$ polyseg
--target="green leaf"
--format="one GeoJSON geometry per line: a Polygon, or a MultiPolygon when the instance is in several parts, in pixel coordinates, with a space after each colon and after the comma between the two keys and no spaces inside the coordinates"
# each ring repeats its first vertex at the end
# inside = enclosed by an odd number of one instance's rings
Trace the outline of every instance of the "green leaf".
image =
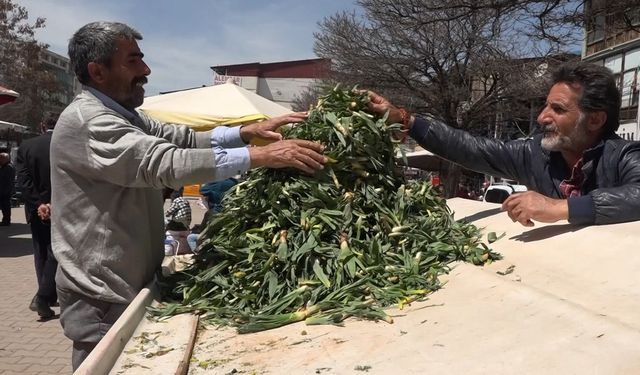
{"type": "Polygon", "coordinates": [[[487,235],[487,241],[490,243],[492,243],[500,239],[506,235],[506,232],[504,232],[499,236],[497,236],[495,232],[489,232],[487,235]]]}
{"type": "Polygon", "coordinates": [[[319,280],[323,283],[326,288],[330,288],[331,284],[328,278],[324,272],[318,260],[319,259],[316,259],[313,266],[314,273],[315,273],[319,280]]]}

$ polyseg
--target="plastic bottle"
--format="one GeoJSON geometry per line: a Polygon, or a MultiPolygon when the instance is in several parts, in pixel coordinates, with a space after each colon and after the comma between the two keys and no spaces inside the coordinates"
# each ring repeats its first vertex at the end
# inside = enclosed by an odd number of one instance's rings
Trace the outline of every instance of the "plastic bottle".
{"type": "Polygon", "coordinates": [[[171,256],[175,255],[175,244],[176,242],[173,236],[168,232],[166,232],[165,237],[164,243],[164,247],[165,255],[167,256],[171,256]]]}

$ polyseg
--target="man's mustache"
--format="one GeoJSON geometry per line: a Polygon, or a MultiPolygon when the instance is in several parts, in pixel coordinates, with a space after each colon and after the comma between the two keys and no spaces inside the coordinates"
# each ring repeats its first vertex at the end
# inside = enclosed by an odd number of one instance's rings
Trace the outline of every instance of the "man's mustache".
{"type": "Polygon", "coordinates": [[[542,131],[545,132],[557,132],[557,126],[553,125],[545,125],[543,126],[542,127],[542,131]]]}
{"type": "Polygon", "coordinates": [[[149,81],[148,80],[146,77],[142,77],[137,79],[136,78],[133,82],[133,85],[135,85],[139,83],[141,83],[145,84],[149,81]]]}

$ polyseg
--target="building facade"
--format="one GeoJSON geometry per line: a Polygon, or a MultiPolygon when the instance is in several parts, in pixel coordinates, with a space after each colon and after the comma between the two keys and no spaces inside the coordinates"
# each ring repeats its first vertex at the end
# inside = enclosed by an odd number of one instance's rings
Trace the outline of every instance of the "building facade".
{"type": "Polygon", "coordinates": [[[59,87],[57,91],[53,93],[47,102],[45,112],[56,113],[60,113],[73,99],[81,90],[81,86],[74,73],[71,68],[70,63],[68,58],[48,50],[43,50],[41,56],[41,61],[45,69],[52,73],[55,77],[59,87]]]}
{"type": "Polygon", "coordinates": [[[640,7],[634,7],[630,9],[612,9],[607,6],[607,2],[602,0],[593,0],[585,2],[585,12],[587,20],[582,60],[605,66],[614,72],[622,98],[620,118],[620,127],[617,133],[623,138],[631,140],[640,140],[640,126],[638,108],[639,91],[640,49],[640,7]]]}
{"type": "Polygon", "coordinates": [[[293,101],[318,80],[326,77],[330,67],[330,59],[309,59],[301,60],[266,63],[258,63],[260,62],[226,65],[212,66],[213,74],[213,85],[222,84],[231,81],[244,88],[288,108],[292,108],[293,101]]]}

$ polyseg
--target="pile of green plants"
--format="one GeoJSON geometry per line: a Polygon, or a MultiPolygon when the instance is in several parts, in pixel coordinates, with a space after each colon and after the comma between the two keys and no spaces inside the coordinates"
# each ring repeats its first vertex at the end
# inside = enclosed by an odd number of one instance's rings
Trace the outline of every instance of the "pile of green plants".
{"type": "Polygon", "coordinates": [[[201,234],[201,244],[192,266],[165,281],[166,303],[152,312],[161,317],[187,312],[201,313],[201,319],[219,324],[236,326],[241,333],[260,331],[303,320],[308,324],[342,324],[347,317],[392,321],[383,309],[388,306],[421,300],[442,286],[438,276],[448,271],[450,262],[459,260],[482,264],[499,256],[481,243],[478,229],[471,224],[456,222],[444,201],[428,182],[407,183],[396,164],[397,141],[395,136],[400,130],[401,124],[386,125],[386,118],[376,117],[367,111],[367,93],[336,87],[321,97],[306,121],[285,131],[285,137],[318,141],[326,146],[325,153],[329,159],[324,169],[311,176],[287,169],[260,169],[250,172],[245,180],[225,195],[224,210],[213,218],[201,234]]]}

